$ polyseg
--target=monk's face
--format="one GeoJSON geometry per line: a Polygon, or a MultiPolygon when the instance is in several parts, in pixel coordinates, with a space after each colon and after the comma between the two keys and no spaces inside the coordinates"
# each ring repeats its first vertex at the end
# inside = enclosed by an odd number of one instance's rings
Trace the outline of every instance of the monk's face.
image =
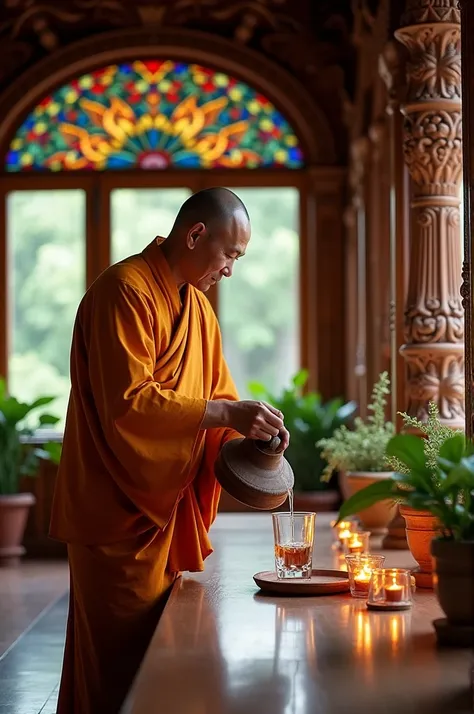
{"type": "Polygon", "coordinates": [[[197,224],[191,228],[189,233],[188,246],[192,248],[189,266],[188,282],[204,292],[217,283],[224,277],[231,277],[236,260],[243,256],[250,238],[250,222],[243,211],[236,211],[232,218],[223,223],[211,223],[209,227],[202,223],[197,224]]]}

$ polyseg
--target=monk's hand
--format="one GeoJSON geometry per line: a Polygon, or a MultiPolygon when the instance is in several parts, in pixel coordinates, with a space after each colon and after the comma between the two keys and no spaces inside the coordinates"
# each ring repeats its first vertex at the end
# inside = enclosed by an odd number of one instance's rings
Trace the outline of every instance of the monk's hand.
{"type": "Polygon", "coordinates": [[[280,432],[286,432],[283,421],[283,415],[279,410],[264,402],[260,401],[244,400],[244,401],[229,402],[229,426],[246,437],[256,440],[270,441],[272,437],[280,435],[280,432]]]}

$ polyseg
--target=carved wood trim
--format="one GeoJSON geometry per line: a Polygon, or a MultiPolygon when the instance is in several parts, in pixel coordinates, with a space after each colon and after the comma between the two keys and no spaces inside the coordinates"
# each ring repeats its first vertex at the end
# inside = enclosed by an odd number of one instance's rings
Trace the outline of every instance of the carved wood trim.
{"type": "Polygon", "coordinates": [[[464,319],[460,294],[461,272],[461,251],[459,229],[459,188],[462,175],[460,29],[457,0],[408,0],[404,21],[409,23],[395,33],[396,37],[408,50],[407,71],[407,94],[402,105],[404,117],[404,156],[411,176],[413,189],[412,216],[413,235],[410,265],[410,275],[405,315],[405,344],[401,349],[408,368],[407,413],[426,420],[429,400],[437,402],[443,423],[458,428],[464,427],[464,319]]]}
{"type": "Polygon", "coordinates": [[[199,62],[237,76],[269,97],[282,112],[294,128],[302,144],[308,164],[336,164],[336,153],[331,129],[323,113],[298,80],[266,57],[252,50],[211,34],[187,29],[156,27],[108,32],[85,39],[59,50],[42,60],[15,81],[0,97],[0,115],[3,119],[0,128],[0,152],[4,154],[8,142],[16,127],[32,106],[55,87],[68,81],[74,77],[106,64],[137,57],[163,56],[172,59],[199,62]]]}

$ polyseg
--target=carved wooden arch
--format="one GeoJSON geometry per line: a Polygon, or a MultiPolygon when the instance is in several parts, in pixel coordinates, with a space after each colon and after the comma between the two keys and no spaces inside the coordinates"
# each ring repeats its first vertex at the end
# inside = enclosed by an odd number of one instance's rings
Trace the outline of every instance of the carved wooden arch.
{"type": "Polygon", "coordinates": [[[77,42],[40,61],[17,79],[0,97],[0,114],[3,118],[0,128],[0,151],[4,157],[9,142],[16,129],[31,108],[54,88],[66,83],[75,77],[101,66],[132,58],[148,58],[160,56],[167,59],[197,62],[225,72],[239,78],[269,98],[288,120],[299,139],[308,165],[329,165],[337,163],[333,135],[325,115],[299,81],[279,66],[260,53],[211,34],[193,30],[174,28],[137,28],[103,33],[77,42]]]}

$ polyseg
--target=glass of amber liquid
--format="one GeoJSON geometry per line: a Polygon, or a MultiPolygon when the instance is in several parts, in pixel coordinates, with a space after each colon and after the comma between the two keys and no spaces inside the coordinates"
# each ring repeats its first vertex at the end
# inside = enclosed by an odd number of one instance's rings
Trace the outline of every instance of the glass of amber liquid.
{"type": "Polygon", "coordinates": [[[310,578],[312,570],[312,557],[314,541],[315,513],[309,512],[283,512],[272,514],[274,537],[275,563],[277,576],[279,579],[310,578]]]}

